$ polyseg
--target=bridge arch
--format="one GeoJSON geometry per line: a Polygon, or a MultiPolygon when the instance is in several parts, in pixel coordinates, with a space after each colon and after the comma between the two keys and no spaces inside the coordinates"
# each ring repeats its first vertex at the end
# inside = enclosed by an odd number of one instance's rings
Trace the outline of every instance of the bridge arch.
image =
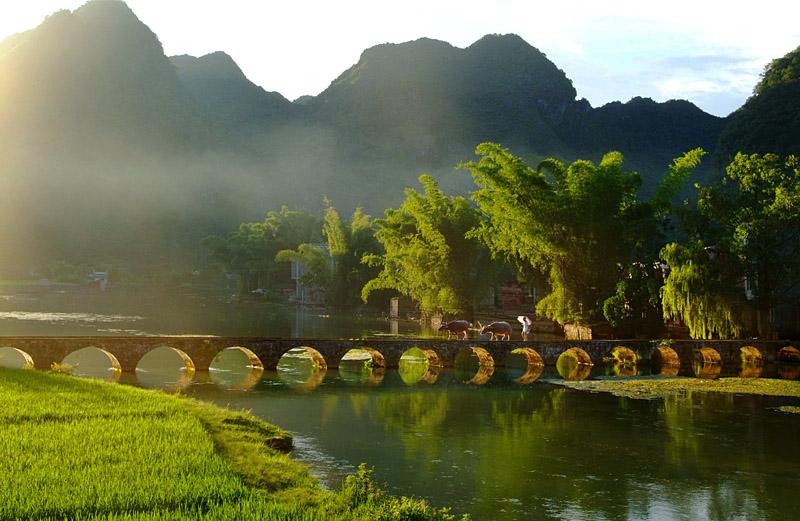
{"type": "Polygon", "coordinates": [[[525,358],[526,366],[524,373],[519,377],[514,379],[514,382],[524,384],[529,384],[534,382],[540,377],[544,370],[545,364],[540,354],[532,348],[527,347],[523,347],[511,351],[510,355],[519,355],[525,358]]]}
{"type": "Polygon", "coordinates": [[[571,380],[584,380],[590,375],[593,364],[590,357],[587,352],[580,348],[576,347],[571,347],[562,353],[558,358],[556,365],[557,370],[564,379],[571,380]]]}
{"type": "Polygon", "coordinates": [[[718,351],[709,347],[701,347],[695,351],[693,366],[694,373],[698,378],[711,379],[715,379],[721,374],[722,366],[722,357],[718,351]]]}
{"type": "Polygon", "coordinates": [[[338,368],[340,378],[350,383],[357,384],[377,385],[384,380],[386,372],[386,363],[383,354],[373,348],[366,346],[359,346],[349,349],[341,358],[338,368]]]}
{"type": "Polygon", "coordinates": [[[616,346],[610,350],[606,358],[610,358],[612,362],[616,362],[629,365],[633,365],[637,364],[638,358],[635,352],[630,348],[623,346],[616,346]]]}
{"type": "Polygon", "coordinates": [[[317,350],[311,347],[307,346],[298,346],[293,348],[287,349],[282,353],[280,358],[283,359],[285,356],[293,351],[296,353],[300,352],[300,350],[304,351],[311,359],[314,366],[320,369],[327,369],[328,365],[323,355],[317,350]]]}
{"type": "Polygon", "coordinates": [[[263,374],[264,368],[262,361],[254,352],[247,348],[240,346],[232,346],[219,351],[209,363],[209,377],[216,385],[235,390],[249,390],[256,386],[263,374]]]}
{"type": "Polygon", "coordinates": [[[651,354],[651,364],[659,370],[659,375],[674,376],[678,375],[681,364],[680,358],[676,351],[672,347],[665,345],[661,345],[651,354]]]}
{"type": "Polygon", "coordinates": [[[115,381],[119,381],[122,369],[118,358],[108,351],[104,349],[93,346],[87,346],[71,352],[64,357],[62,364],[75,366],[75,373],[79,376],[115,381]]]}
{"type": "MultiPolygon", "coordinates": [[[[481,347],[474,346],[470,346],[458,351],[454,360],[454,367],[464,363],[470,363],[466,361],[471,358],[477,360],[478,366],[473,376],[462,382],[471,385],[483,385],[489,381],[494,372],[495,364],[493,357],[487,350],[481,347]]],[[[471,372],[471,368],[466,371],[471,372]]]]}
{"type": "Polygon", "coordinates": [[[371,347],[364,345],[359,345],[359,346],[350,348],[341,359],[345,360],[355,351],[362,351],[369,356],[372,367],[379,368],[385,368],[387,364],[384,355],[379,351],[371,347]]]}
{"type": "Polygon", "coordinates": [[[401,355],[398,362],[398,368],[401,378],[406,385],[414,385],[418,383],[434,384],[437,381],[443,367],[442,361],[439,355],[435,350],[425,347],[417,347],[416,346],[405,350],[401,355]]]}
{"type": "Polygon", "coordinates": [[[764,358],[762,353],[754,346],[743,346],[739,348],[737,362],[739,377],[746,378],[759,378],[763,372],[764,366],[764,358]]]}
{"type": "Polygon", "coordinates": [[[0,366],[4,367],[25,368],[35,368],[35,364],[29,353],[17,348],[8,346],[0,347],[0,366]]]}
{"type": "Polygon", "coordinates": [[[800,363],[800,351],[796,348],[792,346],[787,346],[780,349],[778,353],[777,359],[779,362],[800,363]]]}
{"type": "Polygon", "coordinates": [[[137,362],[137,370],[142,361],[152,356],[156,356],[160,353],[173,353],[177,355],[183,365],[185,371],[195,371],[195,364],[189,355],[182,350],[168,345],[161,345],[145,353],[137,362]]]}

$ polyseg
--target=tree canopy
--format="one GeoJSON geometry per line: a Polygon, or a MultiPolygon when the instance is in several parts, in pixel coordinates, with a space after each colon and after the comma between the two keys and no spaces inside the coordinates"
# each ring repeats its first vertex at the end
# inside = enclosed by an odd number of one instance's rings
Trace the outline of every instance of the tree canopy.
{"type": "Polygon", "coordinates": [[[370,254],[378,254],[383,250],[375,236],[370,216],[363,213],[360,208],[355,210],[348,223],[342,221],[337,211],[326,200],[327,206],[323,227],[323,233],[327,239],[327,249],[310,244],[301,244],[297,250],[281,250],[276,257],[276,261],[297,261],[307,265],[308,271],[303,277],[302,283],[307,286],[322,286],[325,290],[325,303],[335,307],[350,307],[358,305],[363,287],[369,280],[377,275],[378,270],[361,262],[362,256],[370,254]]]}
{"type": "Polygon", "coordinates": [[[482,295],[486,292],[493,282],[494,265],[489,252],[476,237],[466,237],[467,232],[479,225],[479,214],[464,197],[446,197],[432,177],[424,175],[419,178],[426,193],[421,194],[410,188],[405,190],[406,199],[398,209],[387,209],[385,218],[376,220],[376,236],[387,252],[382,255],[366,255],[363,260],[371,266],[381,266],[381,273],[364,286],[361,296],[366,300],[370,293],[378,289],[394,289],[416,301],[425,314],[458,314],[469,313],[482,295]]]}
{"type": "Polygon", "coordinates": [[[672,269],[663,289],[665,315],[684,318],[693,337],[708,338],[715,335],[724,338],[738,336],[742,331],[742,319],[737,310],[745,299],[753,299],[759,312],[758,334],[767,337],[771,336],[770,312],[775,306],[794,300],[800,286],[800,163],[794,155],[784,158],[771,154],[762,156],[738,154],[728,167],[726,178],[712,186],[699,188],[698,208],[705,218],[705,244],[695,238],[684,246],[673,244],[664,249],[663,255],[672,269]]]}
{"type": "Polygon", "coordinates": [[[261,288],[274,288],[278,281],[275,275],[280,268],[275,261],[276,254],[281,250],[297,248],[301,243],[320,242],[320,221],[318,217],[304,210],[290,210],[284,206],[279,212],[271,211],[263,222],[249,223],[242,223],[237,230],[224,237],[213,235],[203,239],[202,244],[209,252],[209,260],[220,264],[229,272],[239,276],[239,290],[243,292],[261,288]]]}
{"type": "Polygon", "coordinates": [[[622,171],[623,156],[618,152],[607,153],[598,165],[580,159],[567,166],[553,158],[543,160],[535,170],[497,144],[485,143],[476,148],[481,160],[461,165],[471,171],[478,188],[473,196],[485,218],[475,228],[472,236],[480,237],[495,254],[539,270],[548,276],[551,291],[537,304],[537,312],[561,323],[586,323],[602,319],[604,301],[616,293],[616,284],[630,263],[654,256],[654,241],[659,237],[659,218],[669,210],[672,199],[702,155],[701,149],[694,150],[674,161],[649,201],[638,201],[636,195],[642,183],[639,173],[622,171]]]}

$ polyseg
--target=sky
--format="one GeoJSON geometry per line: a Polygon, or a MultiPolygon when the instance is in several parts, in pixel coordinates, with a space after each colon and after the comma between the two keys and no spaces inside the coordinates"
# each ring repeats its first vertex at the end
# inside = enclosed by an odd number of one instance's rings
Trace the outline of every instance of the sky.
{"type": "MultiPolygon", "coordinates": [[[[250,80],[269,91],[276,91],[291,100],[303,95],[317,95],[358,60],[363,50],[382,43],[401,43],[425,37],[444,41],[463,49],[487,34],[516,34],[546,54],[572,81],[580,97],[586,98],[595,107],[640,96],[660,101],[685,98],[709,113],[724,117],[738,108],[747,100],[766,65],[800,46],[800,2],[793,0],[728,1],[686,0],[654,2],[646,0],[540,0],[294,0],[290,1],[238,0],[126,0],[131,10],[158,36],[167,55],[189,54],[195,57],[222,50],[232,57],[250,80]]],[[[75,10],[86,0],[1,0],[0,5],[0,38],[36,27],[48,15],[60,9],[75,10]]]]}

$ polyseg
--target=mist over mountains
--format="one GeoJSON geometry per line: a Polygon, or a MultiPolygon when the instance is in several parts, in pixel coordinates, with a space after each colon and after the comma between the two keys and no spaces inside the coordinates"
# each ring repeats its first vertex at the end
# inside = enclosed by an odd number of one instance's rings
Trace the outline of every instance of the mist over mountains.
{"type": "MultiPolygon", "coordinates": [[[[720,136],[736,117],[716,118],[686,101],[657,102],[641,98],[594,108],[576,92],[570,80],[545,55],[515,35],[488,35],[464,49],[431,39],[371,47],[319,95],[292,102],[249,81],[230,56],[221,51],[201,57],[166,57],[157,36],[120,0],[93,0],[73,12],[59,10],[35,28],[0,43],[0,272],[61,259],[76,263],[118,263],[158,268],[190,267],[196,259],[199,239],[212,233],[225,234],[244,221],[262,221],[267,212],[282,205],[320,209],[325,195],[344,214],[359,206],[375,216],[402,201],[404,187],[418,188],[417,178],[425,172],[435,177],[446,192],[467,195],[474,185],[468,172],[452,170],[458,163],[473,159],[477,143],[495,141],[535,163],[538,157],[599,160],[606,151],[619,150],[625,155],[627,169],[642,173],[645,192],[653,187],[672,159],[698,146],[714,154],[720,136]]],[[[699,178],[716,175],[709,161],[698,173],[699,178]]]]}

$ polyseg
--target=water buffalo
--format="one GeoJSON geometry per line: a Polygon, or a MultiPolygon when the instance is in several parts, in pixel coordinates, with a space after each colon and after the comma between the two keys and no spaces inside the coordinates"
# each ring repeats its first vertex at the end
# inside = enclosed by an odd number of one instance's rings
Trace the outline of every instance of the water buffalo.
{"type": "Polygon", "coordinates": [[[439,332],[446,331],[448,332],[448,341],[451,337],[451,334],[455,334],[457,338],[459,334],[463,332],[465,341],[468,337],[468,329],[473,325],[467,321],[463,320],[456,320],[442,325],[438,330],[439,332]]]}
{"type": "Polygon", "coordinates": [[[493,322],[483,327],[480,334],[482,335],[487,333],[491,333],[491,340],[495,340],[499,337],[503,337],[502,339],[506,340],[510,340],[511,333],[512,329],[510,324],[506,322],[493,322]]]}

